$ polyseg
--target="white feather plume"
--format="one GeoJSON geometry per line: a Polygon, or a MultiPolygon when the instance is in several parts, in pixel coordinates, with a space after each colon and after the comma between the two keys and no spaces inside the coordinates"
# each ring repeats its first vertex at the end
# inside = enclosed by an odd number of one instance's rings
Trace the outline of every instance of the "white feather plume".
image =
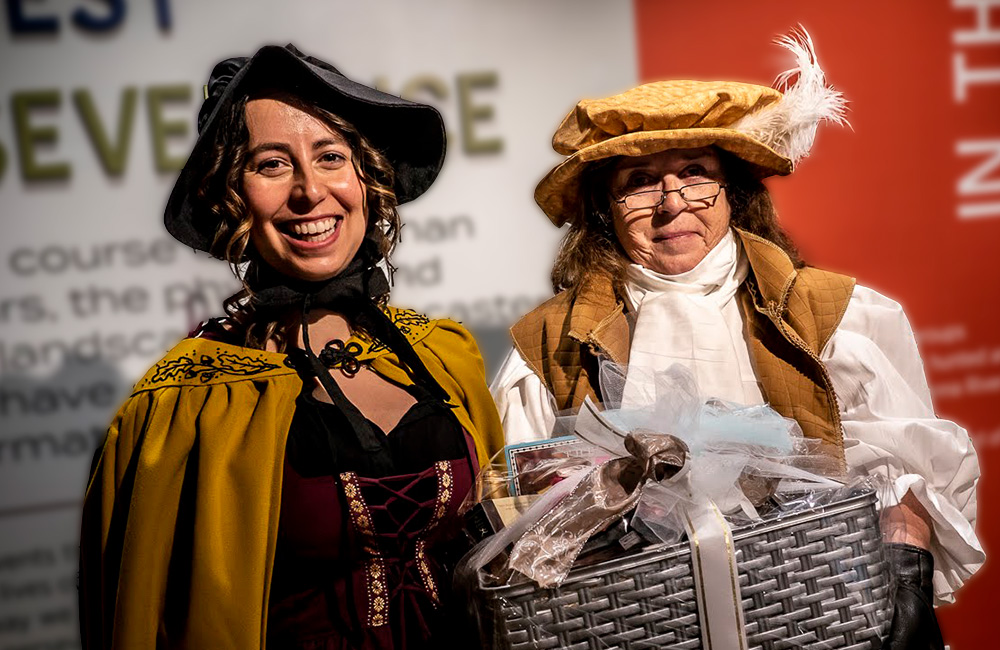
{"type": "Polygon", "coordinates": [[[742,118],[731,127],[769,146],[780,154],[790,159],[794,165],[808,155],[813,144],[818,124],[822,119],[843,125],[849,125],[844,115],[847,103],[842,94],[826,84],[825,75],[818,63],[811,37],[802,26],[788,34],[775,39],[776,44],[790,51],[795,57],[796,67],[784,72],[777,77],[775,87],[784,94],[780,100],[742,118]]]}

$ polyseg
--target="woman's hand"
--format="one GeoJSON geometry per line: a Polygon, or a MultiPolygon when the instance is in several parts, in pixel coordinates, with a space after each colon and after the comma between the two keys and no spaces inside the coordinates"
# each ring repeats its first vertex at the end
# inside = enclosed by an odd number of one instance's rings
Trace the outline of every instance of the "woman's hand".
{"type": "Polygon", "coordinates": [[[907,492],[899,505],[886,508],[883,520],[883,530],[887,544],[886,551],[894,581],[894,609],[890,631],[885,644],[886,650],[943,650],[944,644],[933,607],[933,557],[929,551],[932,529],[930,518],[927,512],[911,492],[907,492]]]}
{"type": "Polygon", "coordinates": [[[908,491],[899,504],[885,508],[881,523],[884,541],[891,544],[908,544],[926,550],[930,548],[932,529],[932,523],[929,515],[926,510],[912,493],[908,491]]]}

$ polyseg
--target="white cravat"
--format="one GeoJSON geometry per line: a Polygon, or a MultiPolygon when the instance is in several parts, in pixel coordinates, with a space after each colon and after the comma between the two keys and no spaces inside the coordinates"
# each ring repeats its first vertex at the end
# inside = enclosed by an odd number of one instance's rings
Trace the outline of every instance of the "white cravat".
{"type": "Polygon", "coordinates": [[[742,321],[735,295],[748,273],[749,263],[731,229],[697,266],[686,272],[669,276],[656,273],[636,264],[629,265],[625,292],[637,312],[622,403],[623,408],[647,406],[652,395],[651,371],[663,371],[676,362],[692,370],[703,398],[715,397],[741,404],[760,404],[764,401],[754,373],[743,333],[742,321]]]}

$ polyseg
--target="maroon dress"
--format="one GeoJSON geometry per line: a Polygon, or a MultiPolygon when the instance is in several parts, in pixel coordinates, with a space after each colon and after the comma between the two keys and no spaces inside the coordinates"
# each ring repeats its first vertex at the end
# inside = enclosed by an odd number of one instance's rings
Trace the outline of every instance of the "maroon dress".
{"type": "Polygon", "coordinates": [[[401,649],[469,647],[475,644],[460,621],[465,619],[451,596],[451,567],[465,549],[456,512],[473,483],[477,465],[473,442],[446,405],[418,386],[408,388],[417,400],[392,431],[388,432],[377,448],[362,445],[350,430],[350,422],[335,405],[318,401],[306,392],[299,396],[286,454],[278,537],[268,611],[267,642],[268,650],[401,649]]]}

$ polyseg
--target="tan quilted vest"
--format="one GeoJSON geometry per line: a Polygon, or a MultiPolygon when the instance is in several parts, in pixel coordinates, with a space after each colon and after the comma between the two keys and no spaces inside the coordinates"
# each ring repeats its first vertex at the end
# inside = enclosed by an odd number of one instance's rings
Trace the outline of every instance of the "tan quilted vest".
{"type": "MultiPolygon", "coordinates": [[[[751,355],[764,398],[781,415],[797,420],[806,436],[821,441],[822,451],[843,461],[843,435],[838,405],[829,374],[819,355],[840,322],[853,291],[854,278],[808,267],[796,270],[786,254],[773,243],[737,229],[752,269],[738,294],[751,355]]],[[[589,279],[571,300],[569,292],[560,293],[523,317],[510,329],[515,347],[555,397],[557,410],[578,408],[586,396],[599,400],[598,361],[601,356],[623,364],[629,361],[630,333],[624,304],[616,298],[609,278],[600,276],[589,279]]]]}

